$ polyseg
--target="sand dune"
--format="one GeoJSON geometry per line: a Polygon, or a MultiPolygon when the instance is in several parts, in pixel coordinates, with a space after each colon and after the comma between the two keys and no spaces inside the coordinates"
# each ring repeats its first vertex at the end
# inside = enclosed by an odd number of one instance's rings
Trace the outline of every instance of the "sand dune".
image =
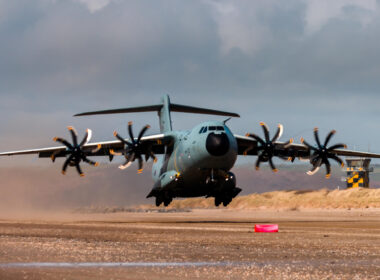
{"type": "MultiPolygon", "coordinates": [[[[256,193],[235,198],[228,207],[232,209],[255,209],[259,208],[264,209],[291,209],[295,210],[305,208],[328,208],[332,209],[337,208],[380,208],[380,189],[374,189],[354,188],[356,189],[336,190],[329,190],[325,189],[319,190],[299,190],[277,191],[262,193],[260,194],[256,193]]],[[[170,207],[175,208],[214,208],[214,200],[211,198],[207,199],[201,198],[195,198],[193,199],[177,200],[173,201],[170,207]]]]}

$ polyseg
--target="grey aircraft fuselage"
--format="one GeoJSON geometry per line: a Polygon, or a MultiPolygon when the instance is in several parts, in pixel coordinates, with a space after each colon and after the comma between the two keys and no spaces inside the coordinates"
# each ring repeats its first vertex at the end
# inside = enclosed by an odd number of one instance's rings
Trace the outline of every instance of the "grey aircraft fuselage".
{"type": "Polygon", "coordinates": [[[229,183],[229,189],[234,188],[236,183],[235,176],[229,170],[233,167],[238,155],[238,147],[236,139],[224,122],[216,121],[208,121],[195,126],[193,129],[184,131],[172,131],[164,134],[175,140],[172,147],[167,149],[165,155],[158,158],[158,161],[154,163],[152,173],[154,184],[153,190],[149,196],[157,196],[157,191],[161,190],[165,190],[169,192],[171,197],[189,197],[206,196],[214,194],[216,185],[221,188],[224,186],[219,182],[229,183]]]}

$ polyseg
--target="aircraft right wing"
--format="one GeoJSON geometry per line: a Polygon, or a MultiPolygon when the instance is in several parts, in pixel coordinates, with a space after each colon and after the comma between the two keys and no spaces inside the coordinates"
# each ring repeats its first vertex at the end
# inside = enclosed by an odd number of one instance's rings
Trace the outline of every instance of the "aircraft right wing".
{"type": "MultiPolygon", "coordinates": [[[[155,155],[165,153],[165,145],[169,144],[172,139],[164,134],[159,134],[147,136],[143,136],[144,132],[150,127],[147,126],[142,129],[137,138],[131,138],[127,139],[122,137],[115,132],[114,135],[118,140],[89,143],[92,133],[88,128],[82,142],[78,142],[76,130],[72,127],[68,127],[72,137],[72,144],[60,137],[55,137],[53,140],[62,144],[61,146],[14,151],[0,153],[0,156],[10,156],[19,155],[36,154],[41,158],[51,158],[54,162],[57,157],[67,157],[62,169],[64,175],[68,166],[75,166],[79,174],[84,176],[79,164],[82,160],[91,165],[97,166],[98,162],[92,161],[88,156],[108,156],[110,160],[116,155],[124,155],[127,161],[118,168],[124,169],[130,166],[131,163],[137,160],[139,165],[139,171],[142,172],[143,163],[143,159],[148,160],[149,158],[156,159],[155,155]]],[[[132,129],[129,124],[130,133],[133,137],[132,129]]]]}

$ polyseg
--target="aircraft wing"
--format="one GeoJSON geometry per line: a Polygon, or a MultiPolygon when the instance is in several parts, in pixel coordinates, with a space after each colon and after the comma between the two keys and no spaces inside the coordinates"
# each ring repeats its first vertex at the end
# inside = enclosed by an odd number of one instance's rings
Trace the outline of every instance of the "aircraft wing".
{"type": "MultiPolygon", "coordinates": [[[[275,147],[276,151],[275,156],[284,157],[293,157],[310,158],[310,150],[305,144],[289,143],[275,141],[275,147]]],[[[234,135],[237,141],[238,145],[238,155],[258,155],[258,145],[256,140],[250,137],[237,135],[234,135]]],[[[331,152],[338,156],[354,157],[365,158],[380,158],[380,154],[374,153],[356,151],[344,149],[335,149],[331,152]]]]}
{"type": "MultiPolygon", "coordinates": [[[[117,140],[107,141],[91,143],[86,144],[81,148],[85,154],[89,156],[109,156],[113,153],[120,153],[124,150],[124,145],[121,141],[117,140]]],[[[37,149],[33,149],[14,151],[0,153],[0,156],[27,155],[25,154],[38,154],[38,156],[42,158],[53,157],[62,157],[66,156],[66,146],[57,146],[55,147],[50,147],[37,149]]],[[[141,138],[141,142],[143,147],[151,147],[154,154],[163,154],[165,143],[169,140],[162,134],[158,134],[156,135],[146,136],[141,138]]]]}

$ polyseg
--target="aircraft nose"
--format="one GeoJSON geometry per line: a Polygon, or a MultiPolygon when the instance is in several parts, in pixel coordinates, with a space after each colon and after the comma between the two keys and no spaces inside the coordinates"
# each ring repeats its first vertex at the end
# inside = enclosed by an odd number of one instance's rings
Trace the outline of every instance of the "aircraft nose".
{"type": "Polygon", "coordinates": [[[212,132],[207,136],[206,143],[206,148],[209,153],[214,156],[220,156],[224,155],[228,152],[230,144],[229,141],[228,137],[225,133],[217,134],[216,134],[212,132]]]}

